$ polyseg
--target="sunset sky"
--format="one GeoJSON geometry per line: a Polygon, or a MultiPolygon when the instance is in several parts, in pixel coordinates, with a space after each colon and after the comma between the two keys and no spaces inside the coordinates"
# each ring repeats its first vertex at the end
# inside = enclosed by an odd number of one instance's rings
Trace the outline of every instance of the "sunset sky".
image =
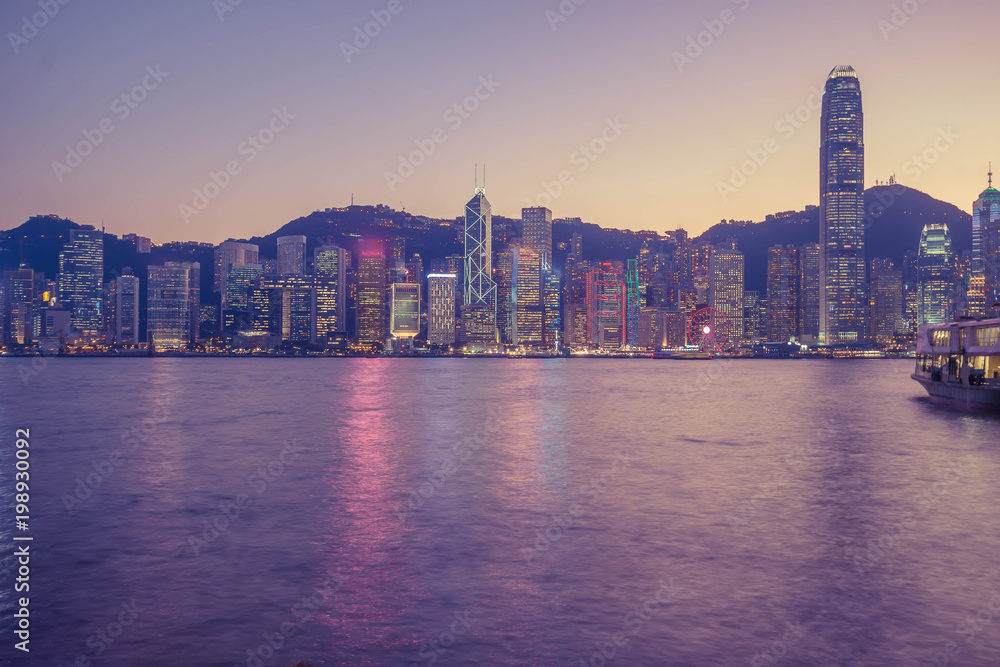
{"type": "Polygon", "coordinates": [[[724,218],[761,220],[766,214],[818,203],[818,90],[834,65],[853,65],[861,77],[866,117],[867,186],[891,177],[967,210],[986,183],[987,162],[1000,163],[1000,56],[995,3],[986,0],[918,1],[715,0],[704,2],[565,0],[561,14],[559,1],[375,0],[340,2],[313,0],[175,0],[165,3],[88,0],[59,5],[56,15],[28,28],[39,0],[8,0],[0,9],[0,26],[5,36],[0,71],[5,100],[0,125],[0,228],[9,230],[32,215],[53,213],[118,234],[137,232],[160,242],[179,240],[217,241],[266,233],[319,208],[381,203],[432,217],[455,218],[473,193],[474,164],[487,164],[487,193],[497,215],[516,217],[565,171],[563,192],[550,203],[556,218],[574,216],[607,227],[700,232],[724,218]],[[769,145],[775,152],[739,187],[721,194],[736,167],[769,145]],[[399,167],[419,146],[435,148],[412,173],[399,167]],[[373,20],[373,11],[386,23],[367,44],[355,35],[373,20]],[[78,164],[66,147],[100,142],[78,164]],[[700,35],[704,48],[679,66],[678,58],[700,35]],[[607,141],[603,154],[586,157],[579,147],[607,141]],[[208,186],[213,198],[198,202],[213,174],[225,187],[208,186]],[[934,161],[920,168],[911,159],[926,152],[934,161]],[[268,145],[243,143],[263,130],[268,145]],[[798,127],[783,119],[799,111],[798,127]]]}

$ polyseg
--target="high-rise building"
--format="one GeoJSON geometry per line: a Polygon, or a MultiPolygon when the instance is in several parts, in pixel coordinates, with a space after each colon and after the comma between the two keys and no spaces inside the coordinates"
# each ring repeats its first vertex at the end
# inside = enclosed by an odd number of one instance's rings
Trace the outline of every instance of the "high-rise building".
{"type": "MultiPolygon", "coordinates": [[[[316,302],[314,281],[312,277],[296,275],[263,277],[258,281],[260,289],[269,290],[269,304],[271,315],[270,331],[280,335],[283,342],[299,345],[316,342],[315,331],[315,306],[316,302]],[[277,314],[279,323],[276,327],[274,319],[277,314]]],[[[249,311],[253,312],[252,302],[249,311]]]]}
{"type": "Polygon", "coordinates": [[[767,340],[771,342],[787,342],[799,335],[797,329],[799,305],[799,256],[797,248],[793,246],[776,246],[768,249],[767,288],[767,340]]]}
{"type": "Polygon", "coordinates": [[[147,318],[148,340],[157,351],[183,349],[192,339],[192,330],[190,299],[191,270],[178,263],[169,263],[163,266],[150,266],[148,275],[147,318]]]}
{"type": "Polygon", "coordinates": [[[875,259],[873,263],[870,282],[871,302],[871,315],[870,319],[871,337],[879,345],[890,345],[894,343],[897,333],[904,331],[904,301],[903,272],[896,270],[891,259],[875,259]]]}
{"type": "Polygon", "coordinates": [[[114,297],[112,305],[114,316],[114,327],[112,331],[114,335],[114,342],[120,345],[136,346],[140,343],[139,332],[140,284],[139,278],[133,275],[131,268],[124,268],[123,275],[114,279],[114,297]]]}
{"type": "Polygon", "coordinates": [[[552,211],[544,207],[535,207],[522,209],[522,246],[534,250],[540,254],[544,266],[551,267],[553,259],[552,222],[552,211]]]}
{"type": "Polygon", "coordinates": [[[820,236],[822,273],[820,320],[821,342],[831,344],[861,340],[866,330],[864,223],[864,157],[862,94],[858,75],[851,66],[839,66],[832,71],[827,79],[822,105],[820,184],[820,236]]]}
{"type": "Polygon", "coordinates": [[[386,306],[385,302],[387,287],[386,261],[383,250],[375,250],[363,251],[360,255],[357,273],[357,339],[359,343],[367,345],[384,345],[386,338],[386,306]]]}
{"type": "Polygon", "coordinates": [[[230,269],[236,267],[260,266],[262,274],[265,268],[260,264],[259,251],[259,246],[232,240],[227,240],[218,247],[215,252],[215,277],[213,283],[214,290],[221,293],[221,311],[228,310],[227,300],[227,281],[230,269]]]}
{"type": "Polygon", "coordinates": [[[466,205],[464,234],[465,252],[465,282],[462,327],[463,341],[475,347],[491,347],[497,343],[497,288],[492,276],[492,213],[491,206],[485,195],[485,188],[477,187],[474,196],[466,205]]]}
{"type": "Polygon", "coordinates": [[[744,308],[745,266],[744,255],[735,248],[735,244],[728,244],[732,247],[717,248],[711,256],[710,263],[710,305],[724,314],[729,322],[729,344],[736,347],[743,340],[745,332],[743,313],[744,308]]]}
{"type": "Polygon", "coordinates": [[[455,296],[457,291],[458,275],[451,273],[429,274],[428,279],[428,344],[433,345],[453,345],[456,340],[455,296]]]}
{"type": "Polygon", "coordinates": [[[35,298],[34,290],[35,278],[34,271],[23,262],[18,270],[4,271],[0,285],[0,342],[6,345],[29,345],[33,337],[34,304],[35,298]]]}
{"type": "Polygon", "coordinates": [[[261,264],[234,265],[230,264],[226,276],[224,283],[226,290],[222,297],[226,307],[223,311],[223,331],[227,338],[240,331],[250,329],[252,310],[250,304],[250,293],[253,288],[258,286],[259,280],[265,275],[261,264]]]}
{"type": "Polygon", "coordinates": [[[955,280],[955,261],[950,233],[947,225],[943,223],[930,223],[925,226],[921,236],[917,267],[919,276],[918,317],[919,324],[941,324],[950,320],[955,280]]]}
{"type": "Polygon", "coordinates": [[[626,263],[625,281],[626,285],[626,329],[625,344],[631,348],[638,347],[639,317],[642,305],[639,294],[639,268],[637,259],[628,259],[626,263]]]}
{"type": "Polygon", "coordinates": [[[624,269],[621,263],[604,262],[599,264],[587,274],[587,298],[588,342],[604,350],[619,350],[626,342],[626,289],[624,269]]]}
{"type": "Polygon", "coordinates": [[[278,276],[305,276],[305,260],[307,240],[305,236],[293,235],[280,237],[277,240],[277,248],[278,276]]]}
{"type": "Polygon", "coordinates": [[[798,248],[799,268],[799,304],[797,329],[800,342],[806,343],[818,340],[820,330],[821,286],[821,248],[819,244],[806,244],[798,248]]]}
{"type": "Polygon", "coordinates": [[[542,283],[543,299],[543,325],[544,345],[548,348],[557,346],[562,328],[561,287],[559,276],[554,269],[543,271],[542,283]]]}
{"type": "Polygon", "coordinates": [[[513,316],[513,337],[512,344],[518,346],[542,346],[544,342],[543,323],[544,317],[542,282],[543,258],[542,254],[531,248],[516,246],[513,250],[513,288],[511,301],[513,316]]]}
{"type": "Polygon", "coordinates": [[[515,265],[515,254],[513,249],[496,253],[493,266],[493,275],[497,290],[497,331],[499,342],[504,345],[514,345],[516,336],[516,325],[515,318],[516,314],[515,265]]]}
{"type": "Polygon", "coordinates": [[[744,291],[744,318],[745,340],[752,343],[765,342],[769,339],[767,328],[767,299],[763,298],[759,291],[744,291]]]}
{"type": "Polygon", "coordinates": [[[402,340],[409,343],[420,333],[421,323],[421,292],[420,285],[416,283],[396,283],[391,286],[390,329],[390,334],[393,338],[402,340]]]}
{"type": "Polygon", "coordinates": [[[100,331],[102,324],[103,248],[103,233],[92,229],[75,229],[70,231],[70,237],[59,256],[59,299],[63,307],[71,310],[71,327],[82,333],[92,335],[100,331]]]}
{"type": "Polygon", "coordinates": [[[344,248],[334,245],[325,245],[316,248],[314,252],[314,273],[315,285],[314,296],[315,300],[316,342],[324,346],[335,333],[347,333],[346,305],[347,301],[347,254],[344,248]]]}
{"type": "Polygon", "coordinates": [[[988,187],[974,204],[973,219],[973,255],[972,278],[969,291],[974,293],[974,308],[983,311],[974,314],[982,315],[997,308],[996,304],[1000,301],[1000,192],[992,186],[992,169],[991,168],[988,187]]]}

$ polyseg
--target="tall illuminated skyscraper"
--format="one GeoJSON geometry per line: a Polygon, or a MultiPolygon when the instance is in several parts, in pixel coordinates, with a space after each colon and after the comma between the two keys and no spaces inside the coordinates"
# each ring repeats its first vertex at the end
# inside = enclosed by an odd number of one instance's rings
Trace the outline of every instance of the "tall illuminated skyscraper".
{"type": "Polygon", "coordinates": [[[134,346],[139,344],[139,324],[140,282],[138,277],[133,275],[131,269],[125,268],[122,276],[115,278],[115,284],[113,305],[114,311],[114,342],[118,344],[134,346]]]}
{"type": "Polygon", "coordinates": [[[359,343],[370,345],[384,345],[386,337],[386,313],[385,302],[387,286],[386,260],[382,249],[363,251],[360,255],[357,273],[357,339],[359,343]]]}
{"type": "Polygon", "coordinates": [[[402,340],[407,344],[412,343],[412,339],[419,335],[421,326],[421,292],[420,285],[416,283],[396,283],[391,286],[390,317],[390,334],[393,338],[402,340]]]}
{"type": "Polygon", "coordinates": [[[544,207],[522,208],[522,245],[539,253],[542,257],[545,266],[551,266],[553,261],[552,222],[552,211],[544,207]]]}
{"type": "Polygon", "coordinates": [[[305,275],[306,236],[285,236],[277,238],[277,252],[278,276],[300,276],[305,275]]]}
{"type": "Polygon", "coordinates": [[[163,266],[150,266],[148,272],[147,320],[148,338],[157,351],[183,349],[191,340],[192,326],[190,300],[191,272],[189,268],[177,263],[168,263],[163,266]]]}
{"type": "Polygon", "coordinates": [[[831,72],[826,83],[822,106],[820,180],[820,214],[821,278],[820,337],[827,345],[863,339],[866,329],[865,262],[864,239],[864,157],[862,93],[857,73],[851,66],[839,66],[831,72]]]}
{"type": "Polygon", "coordinates": [[[602,349],[612,351],[620,349],[626,342],[626,289],[624,269],[620,262],[615,263],[605,262],[598,265],[587,274],[586,289],[587,314],[589,343],[602,349]]]}
{"type": "Polygon", "coordinates": [[[921,237],[917,266],[919,278],[918,289],[918,324],[940,324],[949,321],[955,282],[955,263],[950,232],[947,225],[942,223],[930,223],[924,227],[921,237]]]}
{"type": "Polygon", "coordinates": [[[64,246],[59,258],[59,298],[64,308],[71,310],[71,324],[74,329],[85,334],[95,334],[100,331],[102,324],[103,250],[103,233],[95,230],[75,229],[70,231],[70,239],[64,246]]]}
{"type": "Polygon", "coordinates": [[[215,272],[214,287],[221,295],[221,311],[228,310],[227,297],[227,281],[231,267],[259,266],[259,246],[252,244],[229,240],[220,245],[215,252],[215,272]]]}
{"type": "Polygon", "coordinates": [[[799,306],[797,330],[800,342],[807,343],[814,342],[819,336],[820,327],[821,277],[821,248],[819,244],[811,243],[798,247],[799,269],[799,306]]]}
{"type": "Polygon", "coordinates": [[[745,262],[744,255],[734,247],[716,249],[710,256],[710,305],[724,314],[729,322],[729,341],[731,346],[736,346],[745,336],[744,317],[745,262]]]}
{"type": "Polygon", "coordinates": [[[34,285],[35,279],[34,271],[23,262],[18,270],[4,271],[0,288],[0,342],[6,344],[27,345],[31,343],[33,328],[34,285]]]}
{"type": "Polygon", "coordinates": [[[767,340],[771,342],[787,342],[798,335],[797,329],[800,291],[799,280],[799,261],[798,250],[793,246],[783,247],[779,245],[768,249],[767,288],[767,340]]]}
{"type": "Polygon", "coordinates": [[[465,254],[465,282],[462,324],[463,341],[477,347],[491,347],[497,343],[497,288],[492,276],[492,215],[491,206],[485,195],[485,188],[477,187],[474,196],[466,205],[464,234],[465,254]]]}
{"type": "Polygon", "coordinates": [[[332,334],[347,331],[346,309],[347,283],[347,255],[345,249],[335,245],[325,245],[314,249],[315,306],[316,342],[326,344],[332,334]]]}
{"type": "MultiPolygon", "coordinates": [[[[1000,302],[1000,192],[992,186],[992,168],[988,187],[974,204],[973,219],[973,260],[970,291],[975,293],[975,308],[982,311],[974,314],[982,315],[993,308],[996,303],[1000,302]]],[[[970,293],[970,302],[974,296],[970,293]]]]}
{"type": "Polygon", "coordinates": [[[535,249],[517,246],[513,251],[513,288],[511,301],[513,314],[513,339],[512,344],[520,346],[540,346],[544,344],[543,322],[542,279],[543,255],[535,249]]]}
{"type": "Polygon", "coordinates": [[[892,259],[875,259],[873,263],[870,284],[870,292],[871,314],[870,318],[871,338],[880,345],[890,345],[895,341],[896,335],[904,330],[904,301],[903,272],[895,269],[892,259]]]}
{"type": "Polygon", "coordinates": [[[455,302],[457,287],[457,274],[429,274],[428,279],[428,344],[433,345],[453,345],[456,340],[455,302]]]}

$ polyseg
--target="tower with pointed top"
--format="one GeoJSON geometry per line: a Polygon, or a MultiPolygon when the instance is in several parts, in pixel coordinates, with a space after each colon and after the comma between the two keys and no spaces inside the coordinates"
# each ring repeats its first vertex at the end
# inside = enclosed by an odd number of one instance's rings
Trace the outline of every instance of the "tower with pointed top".
{"type": "Polygon", "coordinates": [[[971,315],[981,316],[994,309],[994,305],[1000,302],[1000,193],[992,184],[992,166],[990,165],[987,188],[973,204],[973,253],[969,291],[969,306],[971,315]]]}
{"type": "Polygon", "coordinates": [[[864,216],[864,157],[862,92],[857,72],[851,66],[839,66],[832,71],[827,80],[823,97],[821,126],[820,211],[821,276],[820,333],[821,343],[834,344],[862,340],[866,331],[864,216]]]}
{"type": "Polygon", "coordinates": [[[495,346],[497,342],[497,287],[493,278],[492,255],[492,215],[491,206],[485,194],[485,187],[478,186],[478,173],[474,197],[465,206],[464,245],[465,249],[464,300],[462,311],[462,341],[471,347],[483,349],[495,346]]]}

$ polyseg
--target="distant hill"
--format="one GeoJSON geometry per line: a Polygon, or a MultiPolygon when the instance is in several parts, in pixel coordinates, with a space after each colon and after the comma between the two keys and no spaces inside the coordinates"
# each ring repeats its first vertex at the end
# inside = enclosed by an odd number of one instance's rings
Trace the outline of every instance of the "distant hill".
{"type": "MultiPolygon", "coordinates": [[[[959,253],[972,248],[971,215],[951,204],[937,200],[917,190],[897,185],[872,187],[865,192],[865,210],[873,213],[866,218],[866,255],[868,266],[873,258],[892,258],[900,267],[907,250],[918,250],[923,225],[935,222],[943,222],[949,225],[955,251],[959,253]]],[[[746,289],[764,292],[766,288],[767,249],[776,245],[799,245],[819,242],[819,208],[807,210],[749,225],[725,223],[715,225],[698,238],[698,242],[720,243],[731,237],[737,239],[737,247],[744,253],[746,260],[746,289]]]]}
{"type": "MultiPolygon", "coordinates": [[[[356,206],[319,211],[289,222],[270,235],[243,240],[260,245],[262,258],[276,259],[278,236],[303,234],[307,239],[307,256],[330,238],[352,251],[358,250],[361,239],[385,240],[400,236],[407,237],[407,254],[419,253],[429,269],[429,261],[464,252],[461,235],[453,221],[425,218],[383,207],[356,206]]],[[[971,215],[952,205],[933,198],[923,192],[898,186],[877,186],[866,191],[866,211],[873,211],[866,234],[866,258],[890,257],[900,265],[907,250],[917,250],[922,227],[931,221],[948,223],[957,253],[971,249],[971,215]]],[[[815,207],[804,211],[782,214],[757,223],[721,222],[697,238],[696,242],[720,243],[732,237],[746,257],[746,289],[765,291],[767,249],[775,245],[799,245],[819,241],[819,211],[815,207]]],[[[71,230],[82,227],[71,220],[50,216],[38,216],[7,232],[0,232],[0,268],[17,268],[22,252],[32,268],[54,277],[58,269],[58,255],[71,230]]],[[[567,244],[574,232],[582,234],[585,259],[621,261],[636,257],[643,237],[627,230],[604,229],[591,223],[557,223],[553,229],[556,268],[563,266],[567,250],[558,247],[567,244]]],[[[109,280],[129,265],[137,275],[146,276],[148,265],[171,261],[201,261],[203,291],[210,289],[213,271],[211,250],[203,246],[180,249],[175,246],[155,248],[150,255],[139,255],[116,236],[107,236],[105,248],[105,280],[109,280]]],[[[494,227],[505,230],[509,238],[520,234],[520,221],[494,216],[494,227]]]]}

